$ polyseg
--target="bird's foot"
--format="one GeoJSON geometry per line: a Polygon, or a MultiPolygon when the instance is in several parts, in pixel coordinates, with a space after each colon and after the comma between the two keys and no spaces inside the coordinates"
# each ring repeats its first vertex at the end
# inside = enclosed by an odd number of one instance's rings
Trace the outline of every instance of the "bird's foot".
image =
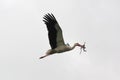
{"type": "Polygon", "coordinates": [[[46,56],[43,56],[38,59],[41,59],[45,57],[46,56]]]}

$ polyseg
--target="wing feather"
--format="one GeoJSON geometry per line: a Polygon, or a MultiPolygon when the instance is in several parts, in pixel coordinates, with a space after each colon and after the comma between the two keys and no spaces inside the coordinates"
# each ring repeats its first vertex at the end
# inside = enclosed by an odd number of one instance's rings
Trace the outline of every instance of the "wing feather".
{"type": "Polygon", "coordinates": [[[45,20],[43,20],[45,23],[47,27],[48,33],[49,42],[52,49],[53,49],[59,46],[64,45],[65,45],[63,37],[62,30],[59,25],[56,19],[53,14],[48,14],[50,13],[46,14],[43,18],[45,20]]]}

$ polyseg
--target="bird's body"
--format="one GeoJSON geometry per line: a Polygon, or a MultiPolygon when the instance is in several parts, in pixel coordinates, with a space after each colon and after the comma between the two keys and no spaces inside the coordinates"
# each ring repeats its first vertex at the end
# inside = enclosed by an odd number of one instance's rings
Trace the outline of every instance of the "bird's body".
{"type": "Polygon", "coordinates": [[[55,50],[56,53],[61,53],[67,51],[71,50],[70,49],[70,47],[68,46],[62,45],[52,50],[55,50]]]}
{"type": "Polygon", "coordinates": [[[68,51],[72,50],[71,49],[71,47],[63,45],[61,46],[60,46],[54,49],[50,49],[47,51],[51,53],[50,54],[56,53],[60,53],[68,51]]]}
{"type": "Polygon", "coordinates": [[[53,14],[48,14],[50,13],[46,14],[43,18],[44,18],[43,22],[44,21],[47,27],[48,33],[49,42],[51,47],[52,48],[48,50],[44,56],[40,57],[40,59],[41,59],[52,54],[65,52],[68,51],[72,50],[73,49],[77,46],[78,46],[85,49],[85,45],[80,45],[79,43],[75,43],[72,47],[68,45],[67,46],[64,42],[62,31],[62,30],[59,25],[56,19],[53,14]]]}

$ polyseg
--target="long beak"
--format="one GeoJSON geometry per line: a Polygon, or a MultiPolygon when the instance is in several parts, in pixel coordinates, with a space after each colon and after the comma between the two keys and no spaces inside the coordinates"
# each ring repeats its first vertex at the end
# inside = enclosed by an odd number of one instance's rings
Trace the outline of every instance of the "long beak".
{"type": "Polygon", "coordinates": [[[83,45],[79,44],[77,45],[82,48],[83,45]]]}

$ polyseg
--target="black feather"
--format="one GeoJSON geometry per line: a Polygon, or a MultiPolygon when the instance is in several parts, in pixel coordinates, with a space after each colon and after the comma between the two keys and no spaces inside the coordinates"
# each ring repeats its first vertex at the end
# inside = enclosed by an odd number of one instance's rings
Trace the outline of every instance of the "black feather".
{"type": "Polygon", "coordinates": [[[55,24],[57,24],[57,22],[53,14],[48,14],[50,13],[46,14],[43,18],[45,20],[43,20],[45,23],[47,27],[48,33],[49,42],[51,46],[52,50],[53,49],[57,47],[57,39],[56,41],[57,37],[57,31],[55,27],[55,24]]]}

